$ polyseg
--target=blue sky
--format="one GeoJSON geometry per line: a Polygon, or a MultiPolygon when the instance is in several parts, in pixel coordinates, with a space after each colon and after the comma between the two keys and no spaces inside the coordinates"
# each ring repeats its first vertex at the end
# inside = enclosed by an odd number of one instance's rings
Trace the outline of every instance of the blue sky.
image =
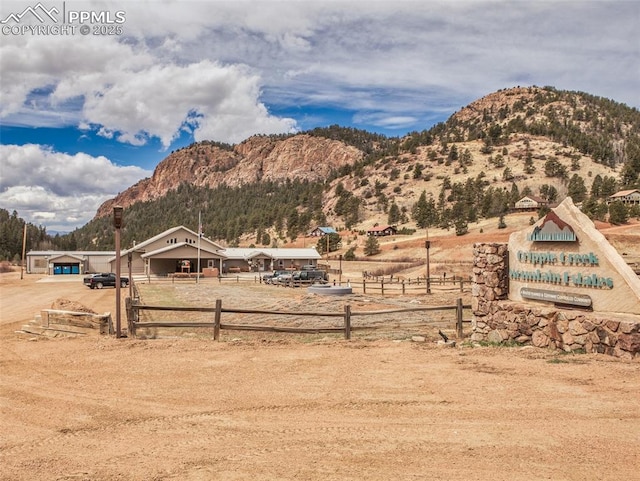
{"type": "Polygon", "coordinates": [[[154,167],[173,150],[202,139],[236,144],[254,134],[295,132],[335,124],[397,136],[430,128],[467,104],[493,91],[518,85],[549,85],[560,89],[584,91],[640,108],[640,57],[640,4],[634,1],[374,1],[241,0],[237,1],[36,1],[2,1],[0,9],[0,206],[52,231],[70,231],[90,221],[100,204],[153,172],[154,167]]]}

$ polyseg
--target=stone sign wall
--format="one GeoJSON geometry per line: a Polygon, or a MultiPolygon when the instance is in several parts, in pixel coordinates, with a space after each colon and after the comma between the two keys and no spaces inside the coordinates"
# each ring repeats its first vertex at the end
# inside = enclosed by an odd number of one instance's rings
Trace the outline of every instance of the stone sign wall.
{"type": "Polygon", "coordinates": [[[591,220],[585,215],[567,198],[544,218],[529,228],[512,234],[509,240],[509,299],[515,301],[538,301],[559,305],[573,306],[591,309],[595,312],[640,314],[640,280],[616,250],[596,228],[591,220]]]}
{"type": "Polygon", "coordinates": [[[514,341],[518,343],[564,350],[606,354],[629,359],[640,356],[640,316],[621,313],[599,313],[578,308],[564,309],[551,302],[518,302],[509,300],[509,250],[507,244],[474,244],[473,284],[472,289],[472,340],[479,341],[499,342],[514,341]]]}

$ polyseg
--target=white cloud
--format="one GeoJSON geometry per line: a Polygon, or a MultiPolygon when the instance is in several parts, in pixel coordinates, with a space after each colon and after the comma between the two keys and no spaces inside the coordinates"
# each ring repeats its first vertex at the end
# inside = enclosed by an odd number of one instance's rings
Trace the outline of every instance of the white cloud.
{"type": "Polygon", "coordinates": [[[182,126],[194,110],[201,115],[200,127],[195,127],[197,138],[217,139],[234,144],[257,132],[266,133],[279,133],[289,131],[295,123],[289,119],[278,119],[270,116],[259,100],[259,79],[242,66],[224,66],[205,60],[198,63],[185,66],[171,65],[156,65],[144,71],[122,73],[117,82],[86,98],[83,117],[90,123],[102,126],[106,132],[120,132],[119,139],[136,145],[143,143],[147,135],[159,137],[164,146],[168,147],[179,133],[182,126]]]}
{"type": "Polygon", "coordinates": [[[93,157],[83,153],[72,155],[56,152],[45,146],[29,144],[24,146],[10,145],[0,145],[0,157],[2,161],[0,181],[0,207],[12,206],[10,210],[17,210],[23,219],[37,224],[41,220],[50,229],[63,231],[72,229],[86,223],[94,217],[98,207],[106,200],[113,197],[141,179],[150,176],[150,172],[134,166],[117,166],[103,156],[93,157]]]}
{"type": "Polygon", "coordinates": [[[57,119],[60,125],[76,125],[80,128],[92,127],[102,136],[134,145],[143,145],[152,137],[157,137],[166,148],[179,134],[186,121],[188,125],[194,111],[201,116],[202,126],[192,124],[196,137],[236,143],[255,133],[284,133],[295,129],[295,120],[272,117],[260,100],[260,76],[242,64],[224,65],[207,59],[190,63],[166,61],[152,55],[144,45],[131,45],[108,38],[87,38],[85,42],[62,43],[61,38],[47,39],[39,38],[24,40],[11,38],[1,46],[0,67],[7,74],[0,87],[1,98],[0,113],[6,124],[52,126],[57,119]],[[27,100],[39,88],[37,102],[27,100]],[[24,49],[28,53],[20,57],[24,49]]]}
{"type": "MultiPolygon", "coordinates": [[[[472,101],[495,90],[516,85],[551,85],[560,89],[579,90],[639,107],[640,43],[634,40],[640,27],[637,2],[624,0],[600,2],[588,0],[542,2],[469,0],[429,2],[415,0],[347,1],[153,1],[119,2],[82,2],[83,8],[125,10],[124,36],[59,36],[3,35],[0,44],[0,118],[5,126],[74,126],[86,132],[135,146],[160,142],[166,147],[186,130],[196,139],[236,143],[256,133],[281,133],[293,131],[299,126],[294,119],[275,116],[266,106],[290,111],[297,110],[304,121],[324,122],[322,110],[336,109],[353,112],[352,121],[360,128],[424,129],[472,101]]],[[[16,201],[44,220],[52,211],[62,226],[69,219],[89,219],[101,200],[131,185],[143,175],[118,167],[103,157],[68,156],[40,146],[23,146],[21,152],[3,150],[0,202],[16,201]],[[103,179],[121,178],[118,185],[94,184],[97,171],[103,179]],[[9,168],[4,163],[9,153],[22,164],[9,168]],[[65,205],[51,210],[42,199],[50,195],[50,206],[65,205]]],[[[25,2],[0,1],[0,19],[27,6],[25,2]]]]}
{"type": "MultiPolygon", "coordinates": [[[[315,106],[341,108],[358,112],[363,118],[375,111],[383,116],[425,119],[444,107],[450,112],[489,92],[519,84],[549,85],[603,95],[638,107],[637,80],[640,69],[640,47],[634,39],[639,26],[636,3],[628,1],[493,2],[477,1],[443,2],[394,1],[362,2],[243,1],[233,2],[131,2],[116,7],[125,11],[124,37],[4,36],[1,48],[0,67],[3,73],[1,114],[7,123],[24,125],[28,123],[88,125],[123,142],[140,145],[157,136],[166,147],[177,136],[193,111],[201,115],[194,137],[235,143],[252,134],[289,132],[297,127],[294,119],[276,118],[268,112],[265,103],[280,106],[315,106]],[[34,104],[24,104],[36,89],[46,89],[34,104]]],[[[102,2],[99,8],[115,8],[116,3],[102,2]]]]}

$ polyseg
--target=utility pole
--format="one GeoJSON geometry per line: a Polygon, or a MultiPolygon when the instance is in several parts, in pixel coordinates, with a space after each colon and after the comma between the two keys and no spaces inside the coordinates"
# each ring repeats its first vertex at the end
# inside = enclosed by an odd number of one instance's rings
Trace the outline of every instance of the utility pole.
{"type": "Polygon", "coordinates": [[[202,229],[201,212],[199,212],[198,223],[198,229],[197,252],[197,266],[196,283],[199,283],[200,275],[200,271],[201,265],[200,267],[201,259],[201,245],[202,229]]]}
{"type": "Polygon", "coordinates": [[[431,242],[428,238],[428,229],[427,231],[427,240],[425,241],[426,255],[426,293],[429,294],[431,293],[430,284],[430,248],[431,242]]]}
{"type": "Polygon", "coordinates": [[[22,251],[21,272],[21,280],[23,279],[25,260],[26,245],[27,233],[27,225],[25,221],[23,232],[23,242],[22,251]]]}
{"type": "Polygon", "coordinates": [[[115,230],[115,242],[116,264],[116,280],[115,284],[116,296],[116,338],[121,338],[121,295],[120,291],[121,287],[121,229],[123,222],[123,206],[113,206],[113,219],[115,230]]]}

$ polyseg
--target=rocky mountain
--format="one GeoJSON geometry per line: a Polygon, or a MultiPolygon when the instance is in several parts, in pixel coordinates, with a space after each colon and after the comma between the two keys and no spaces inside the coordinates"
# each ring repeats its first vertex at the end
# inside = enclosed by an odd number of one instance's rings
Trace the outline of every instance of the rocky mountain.
{"type": "Polygon", "coordinates": [[[254,136],[237,145],[230,147],[208,142],[200,142],[174,152],[158,164],[151,178],[144,179],[120,194],[115,198],[104,203],[98,210],[97,217],[110,215],[113,205],[130,206],[136,202],[153,200],[161,197],[185,183],[200,187],[214,187],[222,184],[233,187],[252,184],[263,181],[283,182],[288,180],[325,181],[333,171],[362,160],[364,153],[358,149],[339,141],[302,134],[283,138],[264,136],[254,136]]]}
{"type": "Polygon", "coordinates": [[[128,208],[129,225],[155,232],[179,223],[195,224],[200,208],[210,229],[229,243],[243,235],[258,237],[266,233],[282,239],[320,223],[361,230],[382,222],[413,229],[435,224],[447,228],[455,226],[462,236],[466,224],[477,219],[503,215],[524,194],[542,197],[553,203],[570,196],[594,218],[602,219],[608,214],[607,197],[622,188],[640,188],[640,112],[623,104],[584,93],[557,90],[551,87],[516,87],[492,93],[455,112],[447,121],[401,138],[391,138],[350,128],[332,126],[290,136],[255,136],[233,146],[204,141],[173,152],[157,166],[152,177],[145,179],[101,206],[94,221],[77,233],[78,243],[97,245],[110,234],[106,221],[116,203],[128,208]],[[256,195],[270,196],[269,213],[262,210],[266,203],[256,195]],[[223,218],[218,206],[224,203],[227,216],[223,218]]]}

